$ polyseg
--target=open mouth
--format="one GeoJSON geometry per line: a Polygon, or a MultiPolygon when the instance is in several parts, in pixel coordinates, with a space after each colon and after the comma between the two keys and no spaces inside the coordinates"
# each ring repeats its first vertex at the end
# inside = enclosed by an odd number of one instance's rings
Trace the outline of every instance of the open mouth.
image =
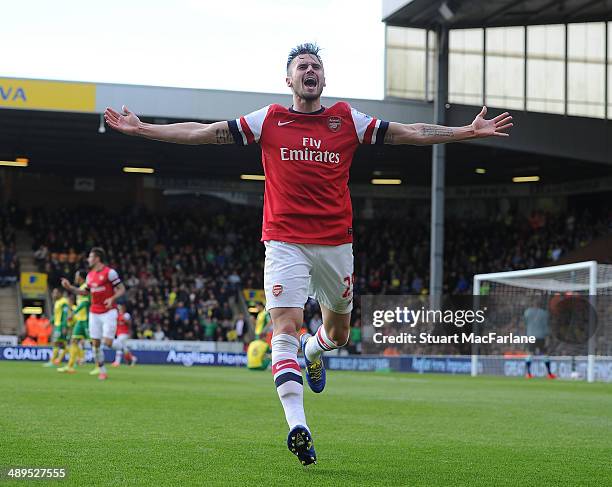
{"type": "Polygon", "coordinates": [[[317,86],[317,81],[316,77],[312,76],[309,76],[305,78],[303,82],[305,86],[314,88],[315,87],[317,86]]]}

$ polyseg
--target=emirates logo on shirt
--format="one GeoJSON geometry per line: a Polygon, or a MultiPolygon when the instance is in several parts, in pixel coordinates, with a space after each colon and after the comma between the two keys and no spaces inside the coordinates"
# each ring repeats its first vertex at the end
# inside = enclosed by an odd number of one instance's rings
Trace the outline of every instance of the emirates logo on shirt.
{"type": "Polygon", "coordinates": [[[272,291],[274,297],[277,297],[282,294],[283,288],[283,286],[279,284],[277,284],[273,286],[272,291]]]}
{"type": "Polygon", "coordinates": [[[341,125],[341,118],[337,116],[333,116],[328,118],[328,127],[332,132],[336,132],[340,129],[341,125]]]}

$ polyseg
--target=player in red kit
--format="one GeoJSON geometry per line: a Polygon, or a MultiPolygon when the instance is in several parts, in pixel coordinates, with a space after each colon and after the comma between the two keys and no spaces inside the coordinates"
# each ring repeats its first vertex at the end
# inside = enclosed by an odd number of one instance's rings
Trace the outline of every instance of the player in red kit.
{"type": "Polygon", "coordinates": [[[88,256],[88,262],[90,270],[86,278],[86,288],[82,289],[72,286],[67,279],[62,279],[62,287],[76,294],[91,294],[91,302],[89,316],[89,332],[91,339],[96,366],[90,374],[97,375],[101,381],[107,379],[107,373],[104,363],[104,355],[101,345],[103,344],[110,348],[112,347],[117,325],[117,306],[116,302],[126,291],[116,271],[105,264],[106,256],[104,250],[99,247],[93,247],[88,256]]]}
{"type": "Polygon", "coordinates": [[[113,347],[116,351],[115,359],[111,366],[115,367],[119,367],[123,356],[125,356],[125,360],[132,366],[136,365],[137,359],[129,348],[127,342],[131,335],[131,316],[125,309],[125,305],[118,305],[117,329],[116,332],[117,337],[113,343],[113,347]]]}
{"type": "Polygon", "coordinates": [[[105,119],[109,126],[126,134],[180,144],[260,144],[266,181],[265,185],[262,239],[266,248],[264,278],[267,306],[273,322],[274,334],[272,341],[272,370],[277,390],[289,427],[287,446],[304,465],[317,462],[311,432],[307,424],[303,404],[303,379],[297,359],[298,350],[302,347],[307,365],[306,375],[312,391],[321,393],[326,383],[321,353],[346,345],[348,340],[353,296],[352,209],[348,183],[352,157],[360,144],[402,144],[423,145],[452,142],[492,136],[509,136],[506,132],[512,125],[508,112],[487,121],[485,106],[471,124],[461,127],[447,127],[423,123],[405,124],[384,121],[359,112],[343,101],[328,107],[322,106],[320,98],[326,82],[318,46],[306,43],[293,49],[288,56],[286,83],[294,95],[291,108],[273,104],[234,120],[203,124],[193,122],[162,125],[144,123],[124,106],[121,114],[110,108],[105,111],[105,119]],[[322,311],[323,323],[314,335],[297,335],[303,320],[303,307],[309,296],[317,298],[322,311]]]}

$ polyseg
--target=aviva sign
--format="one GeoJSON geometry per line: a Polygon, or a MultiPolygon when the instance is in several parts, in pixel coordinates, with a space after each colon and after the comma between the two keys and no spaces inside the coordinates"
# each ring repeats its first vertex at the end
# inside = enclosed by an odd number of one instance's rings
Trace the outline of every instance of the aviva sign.
{"type": "Polygon", "coordinates": [[[3,90],[6,88],[0,85],[0,97],[4,102],[9,101],[14,102],[20,100],[26,103],[26,96],[25,91],[22,87],[18,87],[15,89],[9,85],[6,92],[3,90]]]}
{"type": "Polygon", "coordinates": [[[95,84],[69,82],[49,81],[8,78],[0,78],[0,108],[14,108],[70,111],[95,112],[96,89],[95,84]]]}

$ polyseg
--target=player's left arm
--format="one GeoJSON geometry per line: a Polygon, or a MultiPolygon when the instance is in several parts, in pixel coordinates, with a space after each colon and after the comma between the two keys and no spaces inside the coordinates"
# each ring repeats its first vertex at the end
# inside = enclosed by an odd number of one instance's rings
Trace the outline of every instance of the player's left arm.
{"type": "Polygon", "coordinates": [[[108,278],[112,285],[115,292],[112,296],[104,301],[105,306],[109,309],[112,308],[116,301],[126,293],[126,290],[124,285],[121,281],[117,272],[113,269],[109,270],[108,278]]]}
{"type": "Polygon", "coordinates": [[[115,292],[114,292],[113,296],[105,300],[105,303],[106,307],[110,309],[115,304],[118,299],[124,295],[126,291],[125,287],[123,283],[119,283],[118,285],[114,286],[114,288],[115,292]]]}
{"type": "Polygon", "coordinates": [[[495,136],[508,137],[507,131],[513,126],[511,117],[507,111],[491,119],[484,119],[488,109],[484,106],[471,124],[461,127],[450,127],[424,123],[406,124],[390,122],[384,138],[384,143],[395,145],[405,144],[416,145],[428,145],[461,141],[495,136]]]}

